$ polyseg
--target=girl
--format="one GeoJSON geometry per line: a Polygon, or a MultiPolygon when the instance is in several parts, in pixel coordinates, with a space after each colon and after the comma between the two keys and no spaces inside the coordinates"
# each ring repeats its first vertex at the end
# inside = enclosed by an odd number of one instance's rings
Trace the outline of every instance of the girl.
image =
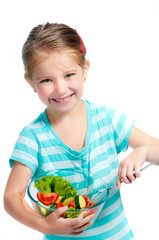
{"type": "Polygon", "coordinates": [[[120,114],[113,109],[104,106],[100,106],[81,99],[84,89],[84,85],[89,67],[89,61],[85,59],[86,49],[82,40],[77,31],[63,24],[48,24],[38,26],[32,29],[23,47],[22,56],[25,69],[25,79],[38,95],[40,99],[46,106],[46,110],[39,115],[36,119],[22,130],[16,143],[10,159],[10,165],[12,169],[9,177],[4,196],[4,205],[7,212],[20,222],[43,233],[45,240],[57,239],[75,239],[80,237],[84,240],[89,239],[116,239],[134,239],[128,224],[122,205],[119,191],[121,179],[126,183],[131,183],[135,178],[132,171],[135,171],[136,177],[140,177],[140,166],[146,161],[155,161],[159,156],[159,141],[136,128],[131,120],[127,118],[124,114],[120,114]],[[109,185],[117,184],[117,188],[112,189],[101,214],[93,225],[91,221],[94,217],[94,213],[86,217],[87,211],[83,212],[76,219],[64,219],[60,216],[69,209],[66,206],[58,209],[44,219],[33,211],[24,199],[25,194],[28,183],[31,178],[51,170],[63,168],[74,169],[89,171],[101,176],[109,185]],[[118,157],[119,152],[126,150],[128,146],[135,149],[129,156],[122,161],[119,168],[118,157]]]}

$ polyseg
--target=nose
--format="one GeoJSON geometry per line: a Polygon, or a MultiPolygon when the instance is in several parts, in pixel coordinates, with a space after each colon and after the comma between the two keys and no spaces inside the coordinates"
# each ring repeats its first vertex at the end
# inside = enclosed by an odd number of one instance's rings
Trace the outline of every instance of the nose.
{"type": "Polygon", "coordinates": [[[65,81],[66,80],[60,79],[56,81],[56,92],[61,95],[64,95],[67,91],[67,85],[65,81]]]}

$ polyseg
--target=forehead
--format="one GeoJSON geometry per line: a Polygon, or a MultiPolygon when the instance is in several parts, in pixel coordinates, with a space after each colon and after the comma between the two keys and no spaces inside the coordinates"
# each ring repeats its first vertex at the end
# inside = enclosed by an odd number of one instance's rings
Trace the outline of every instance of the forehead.
{"type": "Polygon", "coordinates": [[[48,73],[48,74],[54,71],[68,71],[73,69],[77,69],[81,68],[78,63],[77,53],[76,55],[74,52],[67,50],[63,51],[56,51],[50,52],[43,54],[42,55],[41,61],[40,61],[37,63],[35,65],[32,70],[32,77],[36,77],[35,76],[48,73]]]}

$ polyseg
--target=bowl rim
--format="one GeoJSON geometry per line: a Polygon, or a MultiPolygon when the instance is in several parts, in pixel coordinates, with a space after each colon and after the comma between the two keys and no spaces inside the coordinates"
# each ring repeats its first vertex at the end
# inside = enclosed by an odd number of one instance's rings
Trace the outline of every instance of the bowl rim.
{"type": "MultiPolygon", "coordinates": [[[[80,170],[72,169],[68,169],[68,168],[66,169],[59,169],[51,170],[45,173],[47,174],[43,175],[45,174],[40,174],[35,177],[31,179],[27,187],[27,193],[31,200],[38,205],[48,210],[50,210],[54,211],[58,209],[51,207],[45,205],[40,202],[35,200],[31,195],[29,190],[30,188],[30,186],[35,179],[38,179],[44,176],[51,175],[50,173],[54,172],[63,171],[68,171],[66,172],[70,171],[82,173],[86,172],[85,173],[89,174],[89,173],[95,176],[96,176],[103,181],[107,188],[107,186],[108,186],[104,179],[102,178],[98,175],[91,172],[87,172],[80,170]]],[[[107,194],[105,194],[104,198],[96,204],[94,206],[86,208],[80,209],[71,209],[69,210],[68,208],[67,212],[77,212],[81,211],[90,210],[97,207],[101,204],[107,199],[109,194],[109,190],[107,190],[107,194]]]]}

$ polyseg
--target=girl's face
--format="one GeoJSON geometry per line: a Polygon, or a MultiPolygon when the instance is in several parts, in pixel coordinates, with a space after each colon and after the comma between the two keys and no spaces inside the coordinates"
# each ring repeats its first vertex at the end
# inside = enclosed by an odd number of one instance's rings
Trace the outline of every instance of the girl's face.
{"type": "Polygon", "coordinates": [[[70,55],[70,51],[68,50],[66,51],[58,51],[50,53],[46,59],[34,67],[32,73],[32,79],[28,79],[26,76],[26,79],[32,87],[34,91],[38,93],[40,100],[47,106],[48,112],[49,110],[60,113],[66,112],[72,109],[76,106],[80,99],[83,93],[84,89],[84,84],[89,66],[89,62],[87,60],[83,68],[78,65],[76,58],[70,55]]]}

